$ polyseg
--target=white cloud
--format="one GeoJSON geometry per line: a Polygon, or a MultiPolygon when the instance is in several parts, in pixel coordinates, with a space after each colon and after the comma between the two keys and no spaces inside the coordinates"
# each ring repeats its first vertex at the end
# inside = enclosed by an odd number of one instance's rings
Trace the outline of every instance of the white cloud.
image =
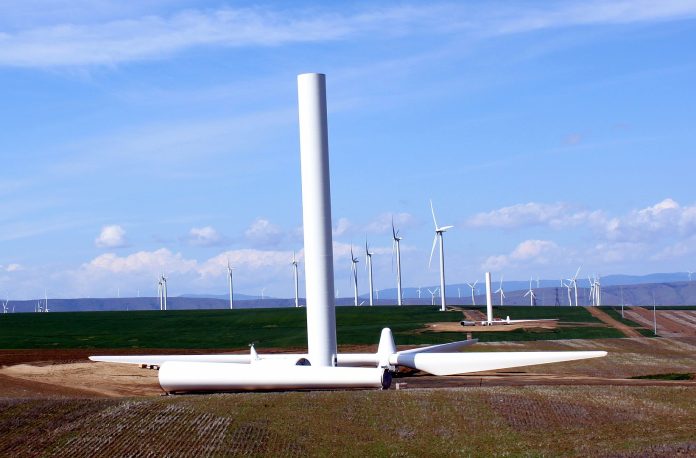
{"type": "Polygon", "coordinates": [[[506,255],[497,255],[487,258],[482,265],[482,269],[486,271],[498,271],[504,268],[517,266],[521,264],[548,264],[556,257],[560,255],[562,250],[555,242],[546,240],[526,240],[517,245],[513,251],[506,255]]]}
{"type": "Polygon", "coordinates": [[[119,225],[110,225],[103,227],[99,235],[94,242],[97,247],[104,248],[117,248],[127,246],[127,241],[125,237],[125,230],[119,225]]]}
{"type": "Polygon", "coordinates": [[[293,240],[297,234],[287,232],[282,229],[265,218],[257,218],[245,232],[245,236],[248,241],[256,247],[267,248],[277,247],[290,240],[293,240]]]}
{"type": "Polygon", "coordinates": [[[95,258],[82,266],[82,270],[94,272],[107,272],[119,274],[139,273],[156,275],[155,274],[160,272],[173,273],[171,272],[184,273],[196,271],[198,261],[185,259],[179,252],[175,254],[164,248],[153,251],[141,251],[125,256],[119,256],[113,253],[106,253],[95,258]]]}
{"type": "Polygon", "coordinates": [[[413,225],[415,218],[409,213],[401,212],[399,213],[383,213],[379,215],[373,220],[366,224],[365,229],[366,232],[381,234],[382,233],[389,233],[392,229],[392,220],[396,230],[413,225]]]}
{"type": "Polygon", "coordinates": [[[213,227],[209,226],[198,228],[195,227],[190,230],[188,239],[191,244],[201,246],[212,246],[217,245],[223,242],[223,238],[213,227]]]}
{"type": "Polygon", "coordinates": [[[401,212],[399,213],[382,213],[366,223],[352,221],[344,217],[339,218],[332,230],[334,237],[351,236],[358,236],[362,239],[367,234],[380,234],[391,233],[392,223],[392,217],[397,231],[407,227],[411,227],[415,224],[416,220],[411,213],[401,212]]]}
{"type": "Polygon", "coordinates": [[[0,271],[10,272],[14,272],[18,271],[23,270],[23,266],[19,264],[15,263],[11,263],[6,266],[2,265],[0,265],[0,271]]]}
{"type": "MultiPolygon", "coordinates": [[[[228,261],[230,265],[239,270],[254,271],[264,271],[269,272],[269,269],[274,272],[280,268],[287,269],[292,259],[292,251],[274,250],[240,249],[227,251],[213,257],[204,262],[197,268],[198,274],[202,277],[215,277],[224,274],[228,261]]],[[[296,259],[300,260],[303,259],[303,251],[296,254],[296,259]]]]}
{"type": "Polygon", "coordinates": [[[341,236],[347,233],[353,228],[353,224],[345,217],[341,217],[337,222],[334,227],[332,231],[334,236],[341,236]]]}
{"type": "Polygon", "coordinates": [[[690,206],[684,207],[671,198],[667,198],[654,205],[639,210],[635,210],[622,217],[611,218],[606,227],[606,235],[609,240],[620,241],[641,241],[652,240],[659,236],[671,236],[678,235],[687,236],[693,234],[696,229],[696,206],[690,206]]]}
{"type": "Polygon", "coordinates": [[[574,210],[570,205],[563,203],[548,204],[532,202],[505,207],[487,212],[478,213],[467,220],[465,224],[470,227],[479,228],[492,228],[511,229],[539,225],[544,225],[556,228],[571,226],[587,225],[592,227],[603,226],[606,220],[603,211],[596,211],[574,210]]]}
{"type": "Polygon", "coordinates": [[[478,8],[466,3],[402,5],[368,9],[347,13],[331,10],[287,8],[283,10],[256,8],[223,8],[215,10],[186,10],[165,17],[154,15],[106,20],[90,23],[59,22],[0,33],[0,65],[34,67],[104,65],[158,58],[196,47],[256,47],[346,39],[380,34],[392,36],[429,33],[467,33],[478,36],[511,34],[553,28],[597,24],[610,24],[665,20],[693,17],[696,13],[696,4],[689,1],[625,1],[612,2],[596,1],[559,3],[536,8],[525,6],[478,8]]]}

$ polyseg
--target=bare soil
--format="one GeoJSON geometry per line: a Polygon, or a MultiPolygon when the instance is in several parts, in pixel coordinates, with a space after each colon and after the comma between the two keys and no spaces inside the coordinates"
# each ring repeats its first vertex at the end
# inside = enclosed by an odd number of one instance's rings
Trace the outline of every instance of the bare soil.
{"type": "Polygon", "coordinates": [[[507,332],[519,329],[541,329],[552,330],[558,327],[558,321],[541,321],[537,322],[516,323],[506,324],[497,324],[489,326],[483,326],[479,325],[471,326],[463,326],[457,322],[446,322],[426,323],[425,327],[420,332],[426,331],[435,332],[460,332],[464,333],[484,330],[487,332],[507,332]]]}
{"type": "MultiPolygon", "coordinates": [[[[479,343],[467,351],[533,351],[556,350],[605,350],[609,352],[608,357],[582,361],[527,367],[511,370],[446,377],[436,377],[421,373],[401,374],[394,381],[393,388],[421,388],[481,386],[576,385],[596,385],[657,386],[668,385],[696,387],[696,381],[633,380],[631,376],[676,372],[696,373],[696,338],[676,339],[633,338],[622,339],[479,343]]],[[[0,350],[0,398],[33,397],[82,397],[86,398],[101,397],[157,396],[162,393],[158,383],[156,370],[142,369],[135,365],[91,362],[86,358],[91,354],[217,353],[212,350],[163,350],[121,349],[117,350],[0,350]]],[[[375,352],[375,346],[345,346],[339,350],[346,352],[375,352]]],[[[266,353],[278,353],[279,349],[268,349],[266,353]]],[[[247,350],[239,350],[234,353],[242,353],[247,350]]],[[[293,352],[303,352],[302,348],[293,352]]]]}
{"type": "Polygon", "coordinates": [[[627,337],[640,337],[642,336],[638,331],[631,327],[613,318],[602,310],[596,307],[586,307],[590,314],[597,318],[608,325],[615,328],[621,332],[627,337]]]}
{"type": "MultiPolygon", "coordinates": [[[[658,309],[656,312],[657,327],[658,335],[666,337],[696,337],[696,310],[668,310],[658,309]]],[[[651,310],[639,307],[632,307],[624,313],[626,317],[640,324],[644,327],[652,330],[654,325],[653,319],[653,311],[651,310]]]]}

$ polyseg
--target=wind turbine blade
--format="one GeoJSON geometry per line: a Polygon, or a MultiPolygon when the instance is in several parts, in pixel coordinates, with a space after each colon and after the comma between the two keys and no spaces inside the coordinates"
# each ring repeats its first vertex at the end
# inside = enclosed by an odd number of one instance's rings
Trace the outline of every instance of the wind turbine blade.
{"type": "Polygon", "coordinates": [[[431,199],[430,202],[431,210],[435,227],[436,230],[438,230],[438,227],[436,219],[433,204],[431,199]]]}
{"type": "Polygon", "coordinates": [[[472,345],[478,342],[478,339],[469,339],[471,340],[460,341],[417,348],[397,352],[398,355],[402,355],[422,353],[454,353],[465,347],[472,345]]]}
{"type": "Polygon", "coordinates": [[[574,282],[577,278],[582,267],[581,265],[577,270],[575,276],[574,275],[573,280],[574,282]]]}
{"type": "Polygon", "coordinates": [[[389,360],[390,364],[405,366],[440,376],[495,370],[525,366],[577,360],[607,356],[605,351],[557,351],[555,352],[494,352],[472,353],[397,353],[390,356],[389,360]]]}
{"type": "Polygon", "coordinates": [[[441,228],[439,228],[440,233],[441,232],[444,232],[454,227],[453,225],[448,225],[450,226],[445,226],[441,228]]]}
{"type": "Polygon", "coordinates": [[[393,216],[392,214],[391,224],[392,228],[393,237],[394,241],[397,237],[397,236],[394,224],[393,216]]]}
{"type": "Polygon", "coordinates": [[[432,259],[435,249],[437,242],[437,235],[436,233],[434,240],[433,238],[433,243],[431,251],[430,258],[428,266],[429,268],[431,267],[432,259]]]}

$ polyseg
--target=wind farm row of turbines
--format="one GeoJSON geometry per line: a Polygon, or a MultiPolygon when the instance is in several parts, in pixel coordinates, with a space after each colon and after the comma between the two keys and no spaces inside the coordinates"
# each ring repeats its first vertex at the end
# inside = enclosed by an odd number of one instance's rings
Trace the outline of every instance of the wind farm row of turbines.
{"type": "MultiPolygon", "coordinates": [[[[440,226],[437,221],[433,204],[430,200],[430,207],[434,225],[434,237],[429,260],[428,268],[431,267],[435,250],[439,245],[439,262],[440,286],[433,289],[427,289],[431,297],[431,305],[435,305],[435,299],[439,298],[441,312],[446,310],[447,302],[445,269],[444,233],[455,226],[450,225],[440,226]]],[[[365,260],[368,277],[368,300],[360,300],[358,265],[360,260],[356,255],[352,245],[350,249],[351,275],[351,280],[353,292],[353,306],[360,306],[366,303],[370,306],[375,305],[375,299],[379,300],[379,290],[375,291],[374,284],[372,258],[374,254],[366,239],[365,246],[365,260]]],[[[402,272],[400,243],[402,238],[392,219],[392,261],[396,268],[396,296],[397,306],[402,306],[404,298],[401,277],[402,272]]],[[[567,288],[568,294],[568,306],[579,306],[579,297],[577,281],[581,268],[580,266],[573,277],[568,279],[561,279],[561,287],[567,288]],[[573,302],[573,291],[575,301],[573,302]]],[[[294,307],[300,307],[299,276],[299,262],[294,251],[291,264],[293,271],[294,295],[294,307]]],[[[588,278],[591,286],[590,297],[591,305],[596,306],[601,305],[601,285],[599,277],[595,275],[593,279],[588,278]]],[[[234,268],[227,262],[227,275],[229,295],[229,308],[234,309],[234,289],[233,274],[234,268]]],[[[166,278],[160,274],[159,286],[161,310],[166,310],[166,278]]],[[[529,298],[531,307],[537,305],[537,295],[533,287],[533,279],[530,279],[528,291],[523,296],[529,298]]],[[[501,274],[500,284],[494,294],[499,297],[499,305],[504,305],[505,299],[505,293],[503,287],[503,278],[501,274]]],[[[476,305],[478,279],[472,283],[467,283],[471,290],[471,297],[472,305],[476,305]]],[[[421,287],[417,287],[418,299],[421,299],[421,287]]],[[[557,294],[556,305],[561,305],[557,294]]],[[[458,287],[458,295],[461,300],[461,292],[458,287]]],[[[338,289],[334,297],[338,299],[338,289]]],[[[537,290],[540,282],[537,278],[537,290]]],[[[263,299],[263,289],[260,297],[263,299]]]]}

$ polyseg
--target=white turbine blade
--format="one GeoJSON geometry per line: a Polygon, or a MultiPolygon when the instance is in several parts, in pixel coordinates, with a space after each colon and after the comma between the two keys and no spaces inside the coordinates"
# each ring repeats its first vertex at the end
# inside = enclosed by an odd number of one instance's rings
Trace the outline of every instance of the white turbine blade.
{"type": "Polygon", "coordinates": [[[398,355],[402,355],[422,353],[451,353],[456,352],[461,349],[468,346],[472,345],[478,342],[478,339],[471,339],[467,340],[435,345],[396,352],[398,355]]]}
{"type": "Polygon", "coordinates": [[[529,291],[528,291],[524,294],[523,298],[524,297],[528,296],[531,292],[531,290],[529,291]]]}
{"type": "Polygon", "coordinates": [[[405,366],[440,376],[461,374],[543,364],[586,359],[606,356],[606,351],[561,351],[557,352],[496,352],[474,353],[426,353],[404,354],[398,353],[390,356],[390,364],[405,366]]]}
{"type": "Polygon", "coordinates": [[[438,227],[436,219],[433,204],[431,199],[430,202],[431,210],[435,227],[436,230],[438,230],[438,227]]]}
{"type": "Polygon", "coordinates": [[[441,232],[445,232],[450,229],[454,227],[453,225],[449,225],[439,228],[440,233],[441,232]]]}
{"type": "Polygon", "coordinates": [[[250,358],[249,354],[243,355],[215,354],[217,355],[139,355],[117,356],[89,356],[90,361],[130,364],[160,365],[167,361],[207,362],[242,363],[250,363],[250,358]]]}
{"type": "Polygon", "coordinates": [[[431,267],[432,259],[437,242],[437,235],[436,233],[434,240],[433,238],[433,243],[431,251],[430,258],[428,266],[429,268],[431,267]]]}
{"type": "Polygon", "coordinates": [[[582,266],[579,266],[577,270],[575,276],[574,275],[573,280],[574,282],[577,278],[577,276],[578,276],[582,266]]]}

